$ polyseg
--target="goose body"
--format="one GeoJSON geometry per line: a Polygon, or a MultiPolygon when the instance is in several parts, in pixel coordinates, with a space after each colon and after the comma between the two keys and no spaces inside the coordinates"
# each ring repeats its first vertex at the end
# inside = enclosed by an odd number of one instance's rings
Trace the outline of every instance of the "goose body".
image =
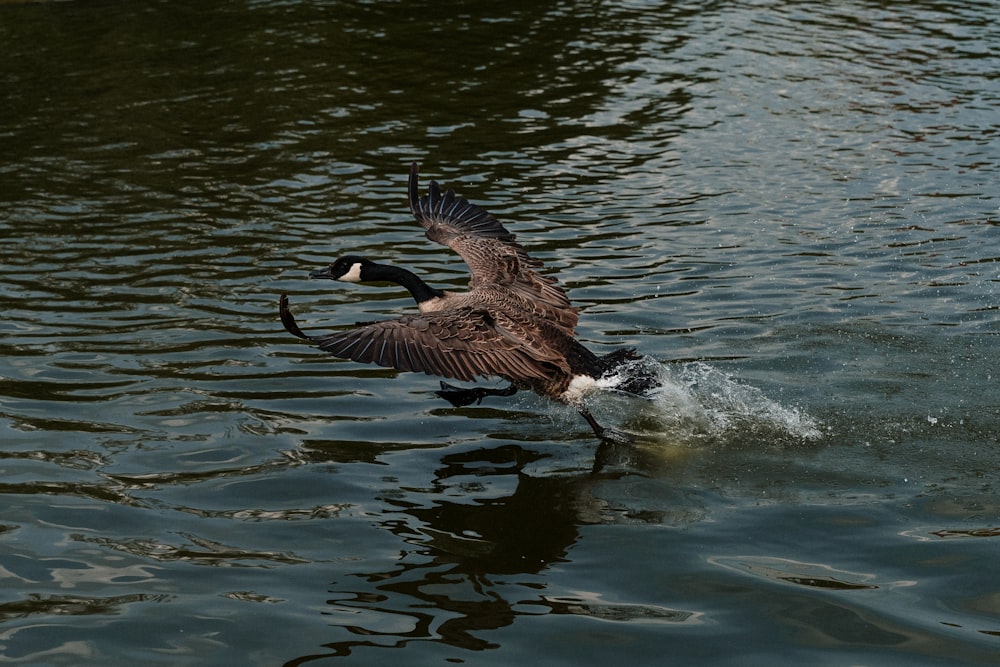
{"type": "Polygon", "coordinates": [[[624,361],[637,358],[634,349],[623,349],[600,358],[573,337],[579,314],[555,279],[537,272],[543,263],[531,257],[495,217],[449,190],[442,192],[436,182],[430,181],[427,195],[420,197],[418,189],[418,166],[411,165],[408,188],[410,210],[429,239],[452,249],[468,264],[471,274],[467,292],[436,290],[409,270],[347,254],[310,276],[350,282],[392,282],[407,288],[416,302],[419,311],[393,319],[362,324],[324,336],[308,336],[301,331],[288,308],[288,297],[282,294],[279,307],[282,323],[291,334],[314,342],[322,350],[341,358],[465,381],[498,375],[512,383],[507,389],[461,389],[442,383],[438,394],[458,406],[477,402],[487,395],[509,395],[521,387],[577,408],[601,440],[613,438],[616,433],[599,425],[581,401],[581,392],[624,361]]]}

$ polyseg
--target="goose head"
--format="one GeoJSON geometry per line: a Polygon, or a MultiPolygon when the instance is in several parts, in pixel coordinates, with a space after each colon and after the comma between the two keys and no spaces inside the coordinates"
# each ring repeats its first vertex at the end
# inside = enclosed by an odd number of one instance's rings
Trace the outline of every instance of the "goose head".
{"type": "Polygon", "coordinates": [[[368,259],[349,255],[338,258],[326,268],[309,273],[311,278],[322,278],[355,283],[373,279],[376,265],[368,259]]]}

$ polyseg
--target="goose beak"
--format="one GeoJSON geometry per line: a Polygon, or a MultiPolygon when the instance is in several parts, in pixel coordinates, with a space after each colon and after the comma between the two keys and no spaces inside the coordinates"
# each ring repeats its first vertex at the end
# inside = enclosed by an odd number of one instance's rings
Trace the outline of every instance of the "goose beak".
{"type": "Polygon", "coordinates": [[[310,272],[309,277],[312,278],[317,278],[334,279],[329,266],[326,268],[310,272]]]}

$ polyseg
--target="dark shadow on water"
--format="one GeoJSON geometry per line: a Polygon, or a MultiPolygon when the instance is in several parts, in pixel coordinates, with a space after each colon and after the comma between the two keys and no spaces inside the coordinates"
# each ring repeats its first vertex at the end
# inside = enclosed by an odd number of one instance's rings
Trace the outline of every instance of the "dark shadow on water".
{"type": "Polygon", "coordinates": [[[387,512],[379,523],[409,546],[390,570],[361,572],[332,583],[325,613],[332,624],[349,634],[346,638],[324,645],[331,652],[292,659],[286,665],[300,665],[324,657],[349,655],[360,647],[400,648],[411,642],[435,642],[470,651],[500,648],[481,634],[511,625],[519,615],[558,613],[600,614],[594,607],[572,607],[568,601],[548,600],[540,593],[547,587],[541,574],[554,563],[567,562],[567,554],[579,537],[579,525],[592,522],[589,491],[597,478],[584,471],[570,476],[531,476],[524,469],[545,459],[547,455],[509,444],[490,449],[482,448],[445,455],[428,490],[429,502],[419,502],[419,493],[386,500],[397,509],[387,512]]]}

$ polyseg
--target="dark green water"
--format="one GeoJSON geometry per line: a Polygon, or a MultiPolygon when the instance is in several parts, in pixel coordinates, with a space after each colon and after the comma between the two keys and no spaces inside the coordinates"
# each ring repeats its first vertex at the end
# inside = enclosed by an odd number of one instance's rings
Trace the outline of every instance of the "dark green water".
{"type": "Polygon", "coordinates": [[[997,196],[1000,16],[993,2],[853,2],[810,3],[114,2],[0,3],[0,307],[0,662],[29,665],[517,664],[898,665],[995,664],[1000,650],[1000,361],[1000,200],[997,196]],[[406,210],[405,173],[415,159],[424,172],[496,214],[566,287],[581,310],[580,338],[598,353],[631,344],[662,366],[663,391],[651,402],[595,394],[591,404],[601,420],[636,434],[636,445],[614,448],[593,475],[597,443],[575,411],[525,395],[455,410],[434,397],[437,379],[332,360],[286,334],[277,319],[277,295],[287,291],[302,325],[312,331],[391,316],[412,307],[402,290],[308,281],[308,272],[347,252],[406,265],[438,285],[459,289],[467,278],[461,260],[425,240],[406,210]]]}

